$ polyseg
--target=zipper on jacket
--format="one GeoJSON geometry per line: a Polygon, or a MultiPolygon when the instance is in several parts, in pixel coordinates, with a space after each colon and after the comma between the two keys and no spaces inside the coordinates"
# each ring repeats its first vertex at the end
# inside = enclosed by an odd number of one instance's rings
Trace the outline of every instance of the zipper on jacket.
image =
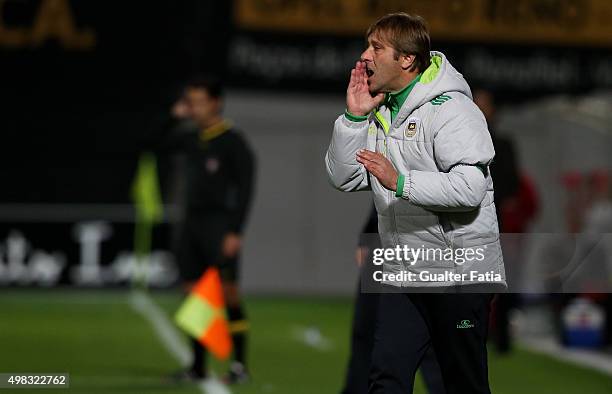
{"type": "MultiPolygon", "coordinates": [[[[389,209],[390,213],[390,218],[394,236],[394,243],[399,245],[399,235],[394,211],[392,202],[395,195],[391,190],[387,190],[387,205],[389,209]]],[[[388,143],[388,137],[390,130],[389,126],[381,113],[375,110],[375,118],[380,125],[383,129],[384,133],[384,143],[385,151],[383,155],[388,159],[388,143]]]]}

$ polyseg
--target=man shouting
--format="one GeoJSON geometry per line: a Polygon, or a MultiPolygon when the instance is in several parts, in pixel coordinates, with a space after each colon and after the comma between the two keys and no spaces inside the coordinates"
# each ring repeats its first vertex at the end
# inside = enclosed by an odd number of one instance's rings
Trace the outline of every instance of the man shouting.
{"type": "Polygon", "coordinates": [[[401,13],[383,16],[366,31],[367,47],[351,72],[346,101],[346,112],[336,120],[332,137],[325,159],[328,176],[337,189],[347,192],[372,190],[379,221],[379,232],[383,248],[407,247],[423,251],[418,262],[393,258],[384,262],[383,289],[380,300],[369,385],[369,393],[411,393],[416,371],[427,349],[432,346],[438,359],[447,393],[473,394],[489,392],[486,343],[491,293],[506,289],[505,276],[489,166],[494,156],[494,149],[484,116],[473,102],[468,84],[442,53],[430,50],[429,32],[422,18],[401,13]]]}

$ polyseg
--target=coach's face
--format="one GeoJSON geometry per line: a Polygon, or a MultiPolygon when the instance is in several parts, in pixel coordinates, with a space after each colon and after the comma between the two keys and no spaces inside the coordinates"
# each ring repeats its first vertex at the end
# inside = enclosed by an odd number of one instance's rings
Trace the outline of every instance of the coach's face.
{"type": "Polygon", "coordinates": [[[402,74],[409,68],[414,60],[414,56],[398,55],[392,46],[380,34],[375,32],[368,39],[368,46],[361,56],[361,61],[365,62],[369,91],[373,95],[383,92],[392,92],[400,90],[404,87],[403,84],[402,74]]]}

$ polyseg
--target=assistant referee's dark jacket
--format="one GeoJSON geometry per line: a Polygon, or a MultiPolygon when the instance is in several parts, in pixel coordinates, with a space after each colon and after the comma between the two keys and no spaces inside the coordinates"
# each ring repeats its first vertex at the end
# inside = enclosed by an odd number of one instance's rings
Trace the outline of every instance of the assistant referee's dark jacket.
{"type": "Polygon", "coordinates": [[[165,153],[180,153],[185,155],[184,189],[185,220],[195,219],[190,216],[203,217],[213,216],[217,219],[224,218],[230,231],[241,234],[245,225],[254,192],[255,170],[255,157],[249,145],[240,132],[233,128],[229,122],[223,121],[203,130],[199,130],[193,125],[185,122],[171,121],[168,125],[160,150],[165,153]]]}

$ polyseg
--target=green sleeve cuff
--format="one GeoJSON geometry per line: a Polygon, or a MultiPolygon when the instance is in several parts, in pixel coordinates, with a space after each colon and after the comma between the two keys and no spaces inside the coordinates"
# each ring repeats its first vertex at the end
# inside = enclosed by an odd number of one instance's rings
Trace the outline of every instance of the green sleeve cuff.
{"type": "Polygon", "coordinates": [[[349,120],[355,122],[360,122],[364,121],[368,119],[368,116],[359,116],[351,114],[348,110],[345,110],[345,117],[349,120]]]}
{"type": "Polygon", "coordinates": [[[404,187],[405,179],[404,175],[400,174],[398,177],[396,187],[396,191],[395,196],[398,197],[402,197],[403,195],[403,191],[404,187]]]}

